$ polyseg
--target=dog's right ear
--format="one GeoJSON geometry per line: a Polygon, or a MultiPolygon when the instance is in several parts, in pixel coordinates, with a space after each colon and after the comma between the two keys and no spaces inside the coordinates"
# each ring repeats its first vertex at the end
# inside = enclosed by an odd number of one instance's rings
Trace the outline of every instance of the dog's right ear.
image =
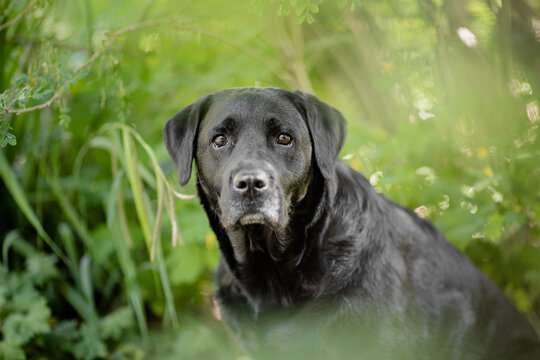
{"type": "Polygon", "coordinates": [[[210,105],[210,95],[206,95],[198,100],[194,103],[189,105],[184,108],[177,114],[168,120],[163,130],[163,134],[166,147],[171,157],[176,164],[178,169],[180,182],[181,186],[185,186],[191,177],[192,165],[196,143],[196,138],[199,124],[205,115],[210,105]]]}

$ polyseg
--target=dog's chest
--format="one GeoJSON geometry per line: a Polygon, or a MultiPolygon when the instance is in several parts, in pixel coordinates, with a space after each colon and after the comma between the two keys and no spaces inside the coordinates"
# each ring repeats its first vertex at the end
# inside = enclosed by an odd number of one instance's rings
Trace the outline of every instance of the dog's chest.
{"type": "Polygon", "coordinates": [[[255,309],[262,308],[271,308],[278,307],[287,308],[303,301],[314,297],[313,291],[309,288],[309,283],[303,275],[293,264],[281,263],[274,263],[264,255],[260,253],[260,256],[255,255],[245,264],[240,267],[239,278],[244,295],[255,309]]]}

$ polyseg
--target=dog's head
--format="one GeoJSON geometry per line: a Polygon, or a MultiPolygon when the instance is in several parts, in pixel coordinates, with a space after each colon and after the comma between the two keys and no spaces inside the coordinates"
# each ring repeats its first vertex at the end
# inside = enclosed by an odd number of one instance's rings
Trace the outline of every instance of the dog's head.
{"type": "Polygon", "coordinates": [[[192,160],[196,161],[199,188],[204,194],[223,227],[228,231],[256,224],[262,225],[273,231],[280,231],[288,226],[291,214],[306,195],[313,176],[320,176],[327,182],[333,175],[335,162],[345,137],[345,120],[338,111],[309,94],[302,91],[290,91],[274,88],[235,88],[205,96],[182,110],[166,123],[163,133],[168,152],[179,168],[180,185],[186,185],[191,175],[192,160]]]}

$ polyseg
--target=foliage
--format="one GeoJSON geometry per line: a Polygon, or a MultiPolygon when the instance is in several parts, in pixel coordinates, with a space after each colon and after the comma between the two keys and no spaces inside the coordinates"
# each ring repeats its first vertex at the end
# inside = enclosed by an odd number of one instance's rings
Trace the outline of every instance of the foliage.
{"type": "MultiPolygon", "coordinates": [[[[149,1],[135,5],[129,1],[0,0],[0,215],[3,263],[0,273],[0,353],[7,358],[42,356],[53,358],[164,357],[171,352],[187,358],[209,357],[233,343],[232,359],[243,353],[225,333],[211,300],[214,289],[212,275],[220,257],[217,244],[198,201],[178,196],[176,171],[161,140],[161,129],[168,118],[203,94],[234,86],[276,86],[309,90],[342,111],[349,122],[349,136],[340,157],[365,175],[378,191],[435,222],[448,239],[483,269],[540,330],[540,143],[538,139],[539,114],[540,8],[534,1],[432,0],[252,0],[233,5],[215,0],[203,2],[149,1]]],[[[195,194],[193,180],[181,192],[195,194]]]]}
{"type": "MultiPolygon", "coordinates": [[[[117,341],[132,324],[133,317],[129,307],[121,307],[99,318],[92,308],[93,294],[84,293],[85,289],[76,290],[67,285],[67,280],[63,276],[56,257],[36,250],[32,245],[22,239],[17,232],[12,232],[7,235],[2,249],[4,266],[0,267],[0,313],[2,321],[1,326],[0,359],[25,359],[40,354],[46,354],[55,358],[73,353],[77,358],[90,359],[107,356],[106,341],[112,342],[117,341]],[[52,316],[51,308],[57,300],[50,296],[51,292],[65,293],[67,300],[72,302],[74,308],[79,309],[83,320],[69,319],[58,320],[52,316]],[[8,266],[9,261],[8,254],[11,247],[23,256],[26,265],[22,271],[9,271],[8,266]]],[[[82,283],[90,281],[81,272],[77,282],[82,283]]],[[[81,259],[81,269],[87,266],[87,257],[81,259]]],[[[123,351],[125,356],[134,355],[136,351],[131,353],[123,351]]]]}

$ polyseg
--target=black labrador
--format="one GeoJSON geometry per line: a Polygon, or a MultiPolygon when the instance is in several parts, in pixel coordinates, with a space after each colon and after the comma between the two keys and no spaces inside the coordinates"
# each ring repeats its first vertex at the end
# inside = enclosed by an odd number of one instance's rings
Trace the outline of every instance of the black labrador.
{"type": "Polygon", "coordinates": [[[222,257],[217,273],[217,298],[226,321],[238,331],[250,350],[257,356],[275,358],[282,355],[291,358],[442,359],[540,359],[540,342],[533,328],[505,297],[499,289],[437,231],[431,223],[375,192],[366,179],[339,160],[338,155],[346,136],[346,122],[340,112],[308,93],[274,88],[233,88],[202,97],[169,120],[163,131],[167,149],[178,167],[181,186],[190,180],[193,158],[196,164],[198,194],[219,242],[222,257]]]}

